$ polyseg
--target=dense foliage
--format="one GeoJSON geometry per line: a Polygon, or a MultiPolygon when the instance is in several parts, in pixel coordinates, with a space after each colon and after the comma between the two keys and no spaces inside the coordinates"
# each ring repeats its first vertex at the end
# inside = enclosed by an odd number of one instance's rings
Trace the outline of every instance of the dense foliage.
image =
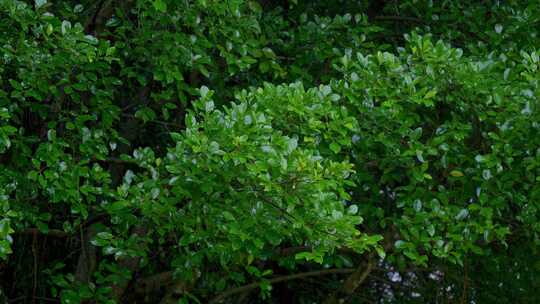
{"type": "Polygon", "coordinates": [[[164,0],[36,1],[0,0],[0,303],[482,303],[538,303],[540,231],[540,4],[536,1],[368,1],[164,0]]]}

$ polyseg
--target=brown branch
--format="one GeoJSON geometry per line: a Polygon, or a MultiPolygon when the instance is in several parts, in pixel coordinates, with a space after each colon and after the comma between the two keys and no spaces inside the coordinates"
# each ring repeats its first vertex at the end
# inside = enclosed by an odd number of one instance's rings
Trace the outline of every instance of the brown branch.
{"type": "Polygon", "coordinates": [[[385,0],[371,0],[368,5],[366,13],[368,17],[368,20],[373,20],[377,15],[383,11],[386,5],[387,4],[385,0]]]}
{"type": "Polygon", "coordinates": [[[344,283],[343,288],[342,288],[344,292],[345,293],[349,295],[353,294],[356,290],[365,280],[372,270],[374,265],[373,260],[369,259],[365,268],[364,270],[364,267],[359,267],[354,273],[350,275],[344,283]]]}
{"type": "Polygon", "coordinates": [[[467,298],[468,280],[468,271],[467,260],[465,256],[464,261],[464,269],[463,282],[463,286],[462,295],[460,303],[463,304],[467,303],[467,298]]]}
{"type": "MultiPolygon", "coordinates": [[[[173,274],[174,271],[170,270],[139,279],[135,283],[134,289],[136,293],[143,294],[149,293],[158,290],[163,287],[170,285],[174,283],[174,279],[173,274]]],[[[295,247],[291,247],[283,248],[276,250],[275,254],[279,256],[291,256],[304,251],[310,251],[313,249],[308,246],[297,246],[295,247]]],[[[337,251],[344,253],[355,254],[357,253],[347,248],[341,248],[337,251]]]]}
{"type": "Polygon", "coordinates": [[[92,156],[91,161],[96,162],[110,163],[117,164],[136,164],[138,163],[134,160],[130,159],[123,159],[116,157],[109,157],[101,159],[99,158],[93,157],[92,156]]]}
{"type": "Polygon", "coordinates": [[[416,23],[420,24],[424,24],[428,23],[424,20],[418,18],[405,16],[378,16],[374,17],[374,20],[383,21],[400,21],[416,23]]]}
{"type": "Polygon", "coordinates": [[[16,231],[15,234],[26,235],[31,235],[38,234],[59,238],[64,238],[69,236],[69,234],[61,230],[55,229],[50,229],[46,232],[43,232],[36,228],[27,228],[27,229],[16,231]]]}
{"type": "Polygon", "coordinates": [[[75,275],[76,279],[80,282],[85,283],[89,282],[92,276],[97,264],[97,251],[95,247],[91,242],[97,234],[98,230],[96,225],[92,225],[85,231],[80,227],[81,235],[81,253],[78,260],[75,275]]]}
{"type": "MultiPolygon", "coordinates": [[[[183,125],[181,124],[170,122],[153,119],[153,120],[148,121],[145,123],[151,123],[160,125],[168,127],[172,127],[180,129],[184,128],[183,127],[183,125]]],[[[135,115],[124,113],[122,113],[121,116],[132,119],[141,120],[143,119],[133,116],[135,115]]]]}
{"type": "MultiPolygon", "coordinates": [[[[405,22],[416,23],[420,25],[430,25],[434,22],[429,21],[431,20],[426,20],[414,17],[404,16],[377,16],[372,19],[379,21],[388,21],[405,22]]],[[[481,36],[477,33],[473,31],[469,30],[463,26],[457,25],[457,29],[461,31],[465,34],[467,34],[474,37],[479,40],[485,43],[489,43],[488,39],[481,36]]]]}
{"type": "Polygon", "coordinates": [[[84,29],[85,33],[92,34],[98,37],[105,31],[106,24],[109,19],[113,16],[117,7],[122,6],[126,8],[130,7],[133,3],[133,0],[125,0],[121,1],[109,0],[101,0],[97,5],[96,10],[85,23],[84,29]]]}
{"type": "Polygon", "coordinates": [[[333,304],[342,303],[343,298],[346,298],[352,295],[356,290],[366,279],[373,269],[375,265],[372,257],[369,257],[365,266],[363,265],[354,270],[351,275],[347,278],[340,289],[336,292],[329,295],[327,299],[322,303],[326,304],[333,304]]]}
{"type": "Polygon", "coordinates": [[[185,283],[181,281],[177,281],[166,290],[165,296],[161,299],[160,304],[164,304],[177,303],[178,301],[178,297],[186,293],[188,288],[187,287],[185,283]]]}
{"type": "MultiPolygon", "coordinates": [[[[141,258],[139,257],[127,257],[122,259],[117,263],[120,268],[128,270],[132,274],[138,270],[141,258]]],[[[112,288],[113,298],[119,303],[123,302],[121,300],[129,284],[129,280],[125,282],[121,282],[113,285],[112,288]]],[[[147,234],[148,230],[143,223],[141,223],[133,228],[133,234],[139,237],[143,237],[147,234]]]]}
{"type": "Polygon", "coordinates": [[[307,251],[311,251],[312,249],[311,247],[307,246],[295,246],[297,247],[292,247],[282,248],[278,250],[277,249],[276,255],[281,256],[291,256],[301,252],[307,251]]]}
{"type": "MultiPolygon", "coordinates": [[[[328,269],[295,274],[278,277],[268,280],[270,284],[306,278],[308,277],[321,276],[333,274],[348,274],[353,273],[357,270],[353,269],[343,268],[345,269],[328,269]]],[[[255,289],[259,288],[260,282],[254,283],[231,289],[219,295],[212,299],[208,302],[209,304],[218,303],[231,296],[239,293],[243,293],[255,289]]]]}
{"type": "Polygon", "coordinates": [[[164,286],[170,285],[173,281],[173,271],[168,271],[160,273],[138,280],[135,284],[135,292],[140,293],[149,293],[153,291],[157,290],[164,286]]]}
{"type": "Polygon", "coordinates": [[[32,295],[32,303],[34,304],[37,290],[38,280],[38,261],[37,244],[38,240],[37,237],[37,233],[34,233],[33,236],[32,244],[33,264],[33,277],[32,282],[33,280],[32,295]]]}

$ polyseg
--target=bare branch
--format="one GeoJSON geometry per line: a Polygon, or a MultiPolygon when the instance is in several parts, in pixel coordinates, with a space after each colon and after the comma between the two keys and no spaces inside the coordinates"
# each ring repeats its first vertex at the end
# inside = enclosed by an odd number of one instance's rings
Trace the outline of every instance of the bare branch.
{"type": "Polygon", "coordinates": [[[138,280],[135,284],[135,291],[138,293],[148,293],[159,289],[164,286],[171,284],[173,281],[173,271],[168,271],[160,273],[138,280]]]}
{"type": "Polygon", "coordinates": [[[38,234],[59,238],[64,238],[69,236],[69,234],[61,230],[57,229],[50,229],[46,232],[43,232],[36,228],[27,228],[27,229],[16,231],[15,234],[26,235],[31,235],[38,234]]]}
{"type": "Polygon", "coordinates": [[[369,257],[365,265],[362,265],[352,272],[352,273],[345,281],[340,289],[336,292],[331,294],[323,303],[326,304],[331,304],[342,303],[341,298],[346,298],[353,294],[357,289],[366,279],[373,269],[375,265],[372,257],[369,257]]]}
{"type": "MultiPolygon", "coordinates": [[[[267,281],[271,284],[287,281],[301,279],[309,277],[320,276],[335,274],[348,274],[353,273],[357,270],[353,269],[346,268],[342,269],[329,269],[307,272],[277,277],[267,281]]],[[[259,288],[261,282],[257,282],[236,288],[231,289],[225,292],[210,300],[208,304],[218,303],[231,296],[240,293],[244,293],[244,292],[259,288]]]]}

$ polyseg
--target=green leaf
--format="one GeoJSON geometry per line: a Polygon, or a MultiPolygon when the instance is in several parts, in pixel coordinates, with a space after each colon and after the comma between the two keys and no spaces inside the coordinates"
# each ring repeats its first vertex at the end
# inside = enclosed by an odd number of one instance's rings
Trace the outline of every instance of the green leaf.
{"type": "Polygon", "coordinates": [[[208,94],[210,91],[208,87],[206,86],[202,86],[200,89],[200,94],[202,98],[205,98],[208,94]]]}
{"type": "Polygon", "coordinates": [[[425,94],[424,99],[430,99],[436,96],[437,92],[437,90],[435,89],[433,89],[429,91],[425,94]]]}
{"type": "Polygon", "coordinates": [[[9,234],[11,230],[10,225],[10,221],[7,219],[4,219],[0,220],[0,240],[2,240],[6,238],[9,234]]]}
{"type": "Polygon", "coordinates": [[[113,235],[111,233],[107,232],[101,232],[96,235],[97,238],[105,240],[109,240],[113,238],[113,235]]]}
{"type": "Polygon", "coordinates": [[[165,13],[167,10],[167,4],[163,1],[165,0],[154,0],[153,3],[154,8],[159,11],[163,13],[165,13]]]}
{"type": "Polygon", "coordinates": [[[451,176],[456,177],[463,177],[464,175],[461,171],[457,170],[452,170],[450,173],[451,176]]]}
{"type": "Polygon", "coordinates": [[[383,247],[379,246],[376,246],[375,249],[380,258],[383,259],[386,257],[386,254],[383,247]]]}
{"type": "Polygon", "coordinates": [[[71,23],[69,21],[65,20],[63,22],[62,20],[61,27],[61,31],[62,35],[65,35],[71,28],[71,23]]]}
{"type": "Polygon", "coordinates": [[[398,249],[404,248],[406,246],[406,242],[402,240],[399,240],[395,242],[394,246],[398,249]]]}
{"type": "Polygon", "coordinates": [[[141,119],[146,123],[152,121],[156,118],[156,114],[155,113],[151,108],[147,107],[143,107],[136,112],[134,116],[141,119]]]}
{"type": "Polygon", "coordinates": [[[467,209],[461,209],[459,213],[456,215],[455,219],[459,221],[460,220],[464,219],[465,218],[469,215],[469,213],[467,209]]]}
{"type": "Polygon", "coordinates": [[[435,234],[435,229],[434,225],[429,225],[427,228],[428,233],[432,238],[435,234]]]}
{"type": "Polygon", "coordinates": [[[330,144],[330,149],[336,154],[338,154],[341,150],[341,146],[335,142],[330,144]]]}
{"type": "Polygon", "coordinates": [[[422,201],[420,199],[416,199],[413,204],[413,207],[416,212],[420,212],[422,208],[422,201]]]}
{"type": "Polygon", "coordinates": [[[47,4],[47,0],[35,0],[35,5],[36,9],[38,9],[42,7],[46,4],[47,4]]]}
{"type": "Polygon", "coordinates": [[[222,213],[225,219],[226,219],[230,221],[235,221],[235,217],[234,216],[231,212],[227,211],[223,211],[222,213]]]}

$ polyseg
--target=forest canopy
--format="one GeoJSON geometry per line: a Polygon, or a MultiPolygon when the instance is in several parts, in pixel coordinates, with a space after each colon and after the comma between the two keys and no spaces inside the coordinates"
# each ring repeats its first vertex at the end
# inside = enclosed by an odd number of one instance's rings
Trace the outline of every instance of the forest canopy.
{"type": "Polygon", "coordinates": [[[441,1],[163,0],[34,1],[0,0],[0,303],[324,303],[540,303],[540,63],[540,1],[441,1]]]}

